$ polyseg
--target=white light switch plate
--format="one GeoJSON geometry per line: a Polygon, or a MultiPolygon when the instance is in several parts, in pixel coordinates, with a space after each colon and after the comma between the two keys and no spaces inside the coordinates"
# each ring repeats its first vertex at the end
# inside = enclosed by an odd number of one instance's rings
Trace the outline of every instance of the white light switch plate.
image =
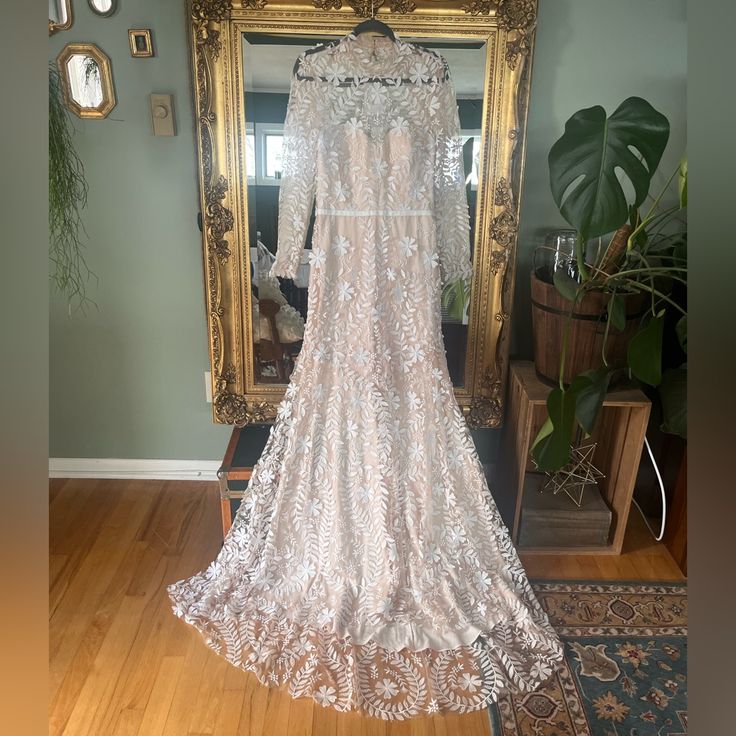
{"type": "Polygon", "coordinates": [[[206,399],[207,403],[212,403],[212,390],[211,375],[211,371],[205,371],[204,375],[205,377],[205,389],[206,399]]]}

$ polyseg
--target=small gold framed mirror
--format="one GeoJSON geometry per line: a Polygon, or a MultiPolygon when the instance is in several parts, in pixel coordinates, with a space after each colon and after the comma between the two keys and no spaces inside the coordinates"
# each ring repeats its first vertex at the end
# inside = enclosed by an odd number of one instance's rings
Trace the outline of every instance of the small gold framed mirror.
{"type": "Polygon", "coordinates": [[[88,0],[88,4],[91,11],[95,14],[101,17],[110,17],[116,12],[118,5],[118,0],[88,0]]]}
{"type": "Polygon", "coordinates": [[[93,43],[76,43],[66,45],[57,58],[64,97],[68,108],[81,118],[105,118],[116,105],[116,100],[112,76],[110,61],[106,54],[93,43]]]}
{"type": "Polygon", "coordinates": [[[61,30],[67,30],[71,27],[73,19],[72,15],[71,0],[49,0],[49,36],[61,30]]]}

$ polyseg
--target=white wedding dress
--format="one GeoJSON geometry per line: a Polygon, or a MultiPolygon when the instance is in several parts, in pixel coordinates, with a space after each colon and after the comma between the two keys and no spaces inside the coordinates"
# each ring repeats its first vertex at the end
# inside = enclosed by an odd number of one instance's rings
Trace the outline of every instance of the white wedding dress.
{"type": "Polygon", "coordinates": [[[471,275],[468,216],[456,99],[444,58],[405,41],[350,34],[314,53],[303,52],[294,73],[285,125],[277,256],[270,273],[292,278],[298,266],[315,197],[316,219],[312,244],[308,315],[303,346],[267,443],[221,552],[205,571],[167,587],[176,614],[203,633],[206,643],[235,665],[254,672],[263,683],[341,710],[356,710],[388,720],[444,711],[464,712],[484,707],[506,690],[534,690],[551,675],[562,656],[562,646],[532,590],[492,498],[468,428],[453,395],[441,334],[440,299],[442,285],[471,275]]]}

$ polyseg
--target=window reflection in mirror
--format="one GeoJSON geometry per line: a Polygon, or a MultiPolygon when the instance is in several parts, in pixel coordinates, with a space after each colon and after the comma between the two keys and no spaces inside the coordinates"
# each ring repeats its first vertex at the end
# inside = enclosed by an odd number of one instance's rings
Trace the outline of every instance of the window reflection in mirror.
{"type": "Polygon", "coordinates": [[[65,30],[71,27],[72,18],[70,0],[49,0],[49,32],[54,33],[60,30],[65,30]]]}
{"type": "MultiPolygon", "coordinates": [[[[253,338],[254,374],[256,383],[287,383],[302,343],[307,312],[309,272],[308,249],[304,254],[295,280],[271,278],[268,274],[278,243],[278,196],[283,128],[294,61],[301,52],[321,41],[334,40],[334,36],[318,38],[248,33],[243,36],[243,70],[246,121],[245,160],[247,178],[253,338]]],[[[479,174],[480,144],[487,45],[481,41],[417,39],[402,35],[403,40],[419,43],[443,55],[449,64],[457,97],[464,147],[464,162],[469,209],[471,254],[475,238],[476,204],[479,174]]],[[[443,332],[450,375],[455,386],[463,386],[467,351],[469,292],[456,288],[455,303],[443,308],[443,332]]],[[[310,249],[314,217],[312,213],[305,246],[310,249]]]]}
{"type": "Polygon", "coordinates": [[[101,75],[98,62],[92,57],[80,54],[74,54],[67,61],[67,76],[72,99],[82,108],[97,108],[103,103],[103,92],[101,75]]]}
{"type": "Polygon", "coordinates": [[[62,0],[49,0],[49,21],[57,25],[63,25],[68,19],[68,10],[67,3],[62,0]]]}

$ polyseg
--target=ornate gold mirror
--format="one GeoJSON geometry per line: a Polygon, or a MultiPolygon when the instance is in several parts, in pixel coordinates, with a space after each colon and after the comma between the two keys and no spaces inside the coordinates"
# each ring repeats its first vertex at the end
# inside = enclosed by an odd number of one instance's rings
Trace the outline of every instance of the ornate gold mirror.
{"type": "MultiPolygon", "coordinates": [[[[299,54],[317,43],[347,34],[360,20],[371,15],[371,3],[334,0],[242,0],[195,0],[190,7],[197,121],[207,304],[215,422],[240,424],[273,419],[301,346],[308,298],[310,232],[296,278],[283,281],[267,275],[276,249],[282,136],[293,63],[299,54]]],[[[470,293],[455,294],[454,308],[443,314],[443,336],[456,397],[471,427],[497,427],[502,421],[520,191],[522,179],[526,116],[536,5],[534,0],[396,2],[373,3],[378,18],[389,24],[400,38],[437,51],[447,60],[457,96],[463,143],[473,269],[470,293]]]]}
{"type": "Polygon", "coordinates": [[[105,118],[115,106],[116,101],[109,58],[95,44],[83,43],[67,44],[57,58],[64,97],[67,107],[81,118],[105,118]]]}

